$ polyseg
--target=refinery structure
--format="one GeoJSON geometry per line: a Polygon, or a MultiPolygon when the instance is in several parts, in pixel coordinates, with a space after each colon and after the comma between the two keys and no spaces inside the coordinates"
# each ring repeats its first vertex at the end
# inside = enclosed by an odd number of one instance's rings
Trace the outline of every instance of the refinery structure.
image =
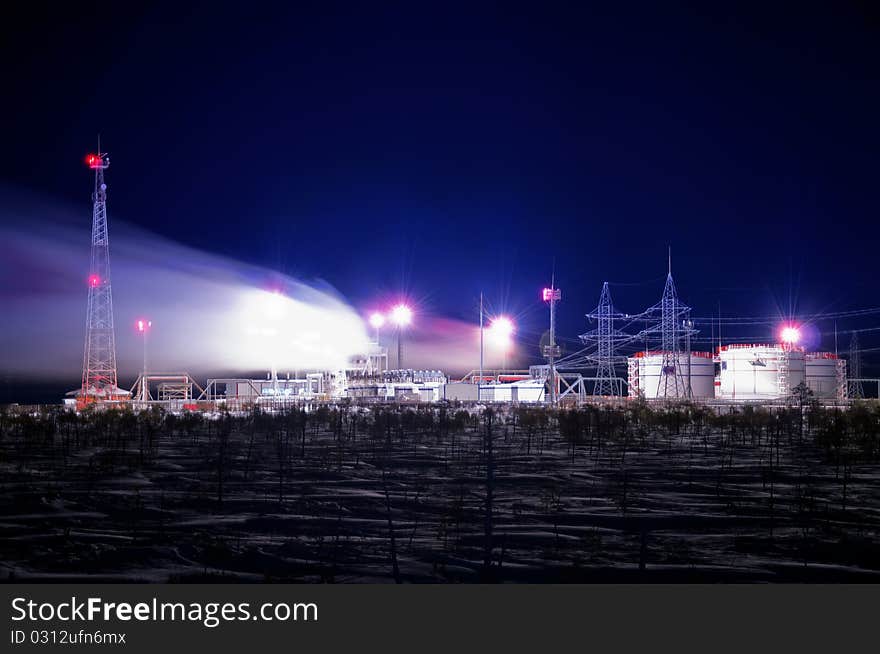
{"type": "Polygon", "coordinates": [[[382,403],[393,402],[432,403],[443,401],[567,405],[589,402],[690,401],[720,405],[747,403],[785,403],[805,392],[824,403],[841,403],[864,397],[856,332],[847,359],[834,352],[807,351],[801,346],[798,324],[786,324],[771,343],[723,343],[712,339],[709,349],[695,349],[691,344],[706,341],[691,314],[691,308],[680,300],[672,274],[671,254],[660,302],[635,314],[620,312],[613,304],[609,284],[603,283],[596,308],[584,316],[593,328],[579,337],[583,348],[564,357],[555,337],[555,311],[563,295],[553,282],[539,298],[548,306],[550,330],[540,352],[546,362],[524,370],[487,370],[483,368],[483,306],[481,297],[479,367],[459,379],[452,379],[439,369],[419,370],[404,367],[400,332],[412,318],[412,311],[402,303],[385,315],[374,313],[368,321],[375,330],[375,340],[343,369],[282,373],[273,367],[264,378],[209,378],[203,383],[184,371],[149,371],[146,356],[146,336],[153,323],[137,321],[144,340],[144,365],[130,390],[119,387],[116,360],[105,171],[109,166],[109,156],[99,151],[85,160],[94,173],[92,235],[81,387],[67,394],[64,404],[77,410],[127,406],[137,410],[159,405],[170,410],[247,410],[257,405],[268,410],[326,402],[382,403]],[[388,319],[397,325],[396,368],[389,367],[389,348],[380,344],[379,329],[388,319]]]}

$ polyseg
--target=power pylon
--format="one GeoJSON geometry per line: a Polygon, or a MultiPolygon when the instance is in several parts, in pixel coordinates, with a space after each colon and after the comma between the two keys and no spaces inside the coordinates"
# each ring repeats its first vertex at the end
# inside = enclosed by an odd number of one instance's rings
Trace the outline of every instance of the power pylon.
{"type": "Polygon", "coordinates": [[[697,333],[690,320],[691,307],[682,303],[678,297],[671,271],[671,257],[670,255],[668,272],[662,297],[659,303],[647,309],[641,316],[654,324],[638,334],[636,338],[647,338],[659,332],[662,359],[660,377],[658,388],[658,398],[684,398],[690,396],[687,368],[683,363],[689,360],[690,352],[685,353],[680,351],[680,341],[684,337],[693,335],[697,333]]]}
{"type": "Polygon", "coordinates": [[[864,391],[861,380],[861,358],[858,334],[857,332],[853,332],[850,343],[848,370],[849,377],[853,380],[849,384],[849,397],[852,399],[864,399],[864,391]]]}
{"type": "Polygon", "coordinates": [[[678,314],[682,307],[679,302],[670,269],[668,274],[661,302],[661,347],[663,355],[659,395],[666,397],[681,397],[685,394],[679,369],[678,344],[678,314]]]}
{"type": "Polygon", "coordinates": [[[621,379],[616,374],[615,365],[624,362],[624,358],[615,356],[615,346],[621,342],[629,342],[632,337],[619,331],[614,328],[614,320],[628,317],[614,309],[608,283],[604,281],[597,308],[592,313],[587,314],[587,318],[597,321],[597,328],[579,337],[585,344],[596,343],[596,355],[590,358],[595,361],[597,369],[593,394],[597,396],[619,396],[623,394],[621,379]]]}
{"type": "Polygon", "coordinates": [[[110,269],[109,247],[106,205],[107,189],[104,179],[104,171],[109,165],[109,155],[100,152],[87,156],[86,162],[95,173],[95,186],[93,196],[93,214],[90,267],[88,281],[88,294],[86,331],[81,388],[77,404],[81,408],[85,405],[102,401],[121,399],[128,394],[118,388],[110,269]]]}

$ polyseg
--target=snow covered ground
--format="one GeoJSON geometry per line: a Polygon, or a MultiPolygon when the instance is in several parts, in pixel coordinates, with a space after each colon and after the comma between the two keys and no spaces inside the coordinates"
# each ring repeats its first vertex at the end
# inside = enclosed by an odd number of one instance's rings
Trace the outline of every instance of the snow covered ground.
{"type": "Polygon", "coordinates": [[[877,459],[853,433],[842,443],[830,440],[829,418],[811,418],[807,426],[789,416],[716,417],[682,408],[677,417],[665,412],[591,408],[557,418],[541,409],[506,409],[487,417],[476,410],[380,407],[368,410],[322,409],[313,414],[263,415],[207,421],[192,417],[135,416],[4,418],[0,425],[0,577],[39,581],[143,581],[464,582],[605,582],[880,581],[880,490],[877,459]],[[486,497],[491,487],[491,538],[487,538],[486,497]]]}

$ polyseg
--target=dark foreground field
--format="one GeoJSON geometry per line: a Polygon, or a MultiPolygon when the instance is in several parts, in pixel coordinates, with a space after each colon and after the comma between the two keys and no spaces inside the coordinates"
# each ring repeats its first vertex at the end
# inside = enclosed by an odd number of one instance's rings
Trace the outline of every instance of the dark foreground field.
{"type": "Polygon", "coordinates": [[[743,411],[726,417],[689,406],[653,410],[638,404],[625,409],[591,407],[554,413],[541,409],[493,410],[427,407],[321,408],[313,412],[204,417],[108,412],[78,417],[64,412],[22,417],[0,412],[0,578],[17,580],[130,581],[477,582],[880,581],[880,487],[878,483],[880,409],[865,404],[843,412],[815,407],[743,411]]]}

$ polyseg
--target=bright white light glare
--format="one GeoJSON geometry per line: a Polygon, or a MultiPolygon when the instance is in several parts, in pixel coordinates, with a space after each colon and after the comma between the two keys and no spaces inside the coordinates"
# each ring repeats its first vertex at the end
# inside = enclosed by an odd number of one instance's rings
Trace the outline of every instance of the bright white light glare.
{"type": "Polygon", "coordinates": [[[285,297],[278,291],[272,292],[262,292],[261,297],[261,310],[263,317],[274,320],[280,319],[285,317],[285,313],[288,308],[285,297]]]}
{"type": "Polygon", "coordinates": [[[800,339],[800,331],[798,328],[791,326],[785,326],[781,331],[781,339],[784,343],[789,344],[793,344],[797,343],[800,339]]]}
{"type": "Polygon", "coordinates": [[[505,316],[499,316],[491,321],[487,332],[491,344],[497,347],[506,349],[512,345],[512,337],[515,331],[515,327],[512,320],[505,316]]]}
{"type": "Polygon", "coordinates": [[[239,317],[237,323],[227,334],[236,345],[229,350],[236,360],[236,367],[256,366],[298,369],[340,369],[345,367],[351,356],[366,349],[368,341],[360,317],[343,305],[325,301],[319,304],[302,301],[277,293],[258,290],[241,292],[232,315],[239,317]],[[235,331],[242,336],[239,340],[234,337],[235,331]]]}
{"type": "Polygon", "coordinates": [[[385,321],[385,317],[380,313],[376,312],[371,315],[369,319],[370,323],[373,328],[378,329],[384,325],[385,321]]]}
{"type": "Polygon", "coordinates": [[[412,311],[406,304],[399,304],[393,308],[391,315],[393,322],[398,326],[402,327],[410,324],[412,320],[412,311]]]}

